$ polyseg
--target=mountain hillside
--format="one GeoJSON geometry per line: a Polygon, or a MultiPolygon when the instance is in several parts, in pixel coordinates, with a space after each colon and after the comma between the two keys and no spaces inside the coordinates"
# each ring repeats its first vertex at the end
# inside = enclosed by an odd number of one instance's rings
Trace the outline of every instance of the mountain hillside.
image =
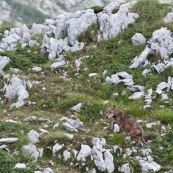
{"type": "Polygon", "coordinates": [[[97,6],[72,13],[63,13],[51,19],[50,16],[41,24],[34,23],[29,25],[23,24],[17,28],[10,25],[0,25],[0,133],[0,173],[57,173],[61,172],[80,173],[148,173],[152,172],[163,173],[173,173],[173,110],[173,7],[171,3],[162,4],[156,0],[135,0],[129,1],[119,0],[102,7],[97,6]]]}
{"type": "Polygon", "coordinates": [[[21,0],[3,0],[1,1],[0,2],[0,11],[1,9],[0,23],[12,23],[15,25],[21,25],[21,23],[31,24],[35,22],[38,23],[43,23],[44,20],[49,17],[50,18],[54,18],[59,14],[63,13],[64,12],[73,12],[79,10],[85,9],[90,7],[98,5],[99,6],[103,6],[112,1],[110,0],[105,1],[99,0],[49,0],[21,0]]]}

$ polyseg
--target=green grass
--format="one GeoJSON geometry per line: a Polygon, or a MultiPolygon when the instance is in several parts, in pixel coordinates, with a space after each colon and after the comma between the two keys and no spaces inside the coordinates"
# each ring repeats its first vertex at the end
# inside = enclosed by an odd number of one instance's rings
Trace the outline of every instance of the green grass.
{"type": "Polygon", "coordinates": [[[169,109],[164,109],[160,110],[156,110],[155,113],[155,117],[159,119],[164,123],[169,124],[169,123],[173,123],[173,115],[171,110],[169,109]]]}
{"type": "MultiPolygon", "coordinates": [[[[33,88],[29,91],[30,95],[30,100],[37,104],[23,107],[19,110],[8,110],[7,106],[3,105],[0,110],[7,109],[10,113],[9,118],[20,120],[29,116],[33,115],[50,119],[53,122],[39,121],[40,120],[26,124],[11,124],[0,121],[0,137],[19,137],[19,141],[10,146],[11,151],[20,151],[21,147],[28,142],[26,135],[31,128],[36,130],[48,123],[49,134],[45,134],[40,137],[40,143],[36,145],[44,148],[43,158],[36,163],[47,167],[49,159],[57,159],[52,157],[52,152],[50,148],[57,142],[64,143],[67,149],[70,144],[70,149],[74,148],[80,150],[80,144],[87,144],[91,146],[91,140],[93,136],[98,137],[104,137],[107,141],[106,149],[116,144],[122,148],[124,153],[126,148],[137,147],[136,144],[132,144],[126,140],[124,134],[113,133],[111,129],[111,121],[104,119],[105,113],[105,105],[102,103],[106,100],[109,100],[108,106],[114,105],[118,108],[126,112],[136,119],[147,120],[140,125],[144,128],[144,137],[153,152],[151,155],[162,167],[161,173],[169,170],[172,165],[173,161],[172,141],[173,135],[172,129],[173,125],[173,117],[170,108],[173,103],[171,100],[164,110],[159,107],[161,103],[158,96],[153,100],[153,104],[151,110],[143,110],[144,99],[132,101],[127,98],[134,92],[128,91],[123,84],[113,85],[105,82],[106,77],[118,72],[126,71],[133,76],[135,84],[145,86],[146,89],[153,88],[154,91],[157,85],[162,81],[167,81],[167,76],[172,74],[172,69],[167,69],[162,75],[158,74],[152,69],[152,74],[141,78],[141,74],[144,69],[143,67],[136,69],[129,69],[131,61],[134,57],[140,55],[145,46],[136,46],[132,45],[131,38],[136,32],[142,33],[147,39],[151,37],[153,32],[163,26],[166,26],[173,31],[173,26],[170,24],[163,24],[162,19],[170,10],[169,6],[164,4],[160,5],[156,0],[139,0],[131,11],[139,13],[140,16],[135,23],[131,25],[116,37],[110,40],[102,41],[98,43],[96,42],[98,27],[97,25],[93,25],[84,33],[79,36],[79,40],[85,42],[87,46],[81,51],[73,53],[67,53],[66,59],[70,65],[60,69],[56,69],[51,71],[49,67],[51,63],[48,59],[46,54],[41,54],[38,47],[22,49],[18,46],[15,52],[1,52],[0,55],[4,55],[9,56],[12,60],[5,70],[8,72],[9,66],[22,69],[22,74],[27,75],[28,79],[32,81],[40,81],[39,85],[34,84],[33,88]],[[56,129],[52,129],[53,125],[58,122],[61,116],[71,116],[80,118],[84,123],[84,127],[91,130],[87,133],[83,132],[74,133],[74,140],[67,139],[64,134],[64,129],[61,125],[56,129]],[[81,68],[78,76],[74,67],[74,60],[89,54],[89,58],[83,58],[81,68]],[[43,67],[43,73],[30,73],[27,69],[37,65],[43,67]],[[145,123],[161,120],[161,124],[153,127],[152,130],[145,127],[145,123]],[[76,113],[70,109],[78,103],[82,103],[81,112],[76,113]],[[161,136],[161,128],[164,124],[166,128],[165,135],[161,136]],[[88,75],[94,72],[99,74],[95,77],[89,79],[88,75]],[[68,81],[60,78],[66,73],[68,81]],[[103,75],[103,70],[107,70],[107,75],[103,75]],[[119,96],[113,96],[114,92],[118,92],[119,96]],[[46,91],[42,91],[42,87],[46,87],[46,91]],[[126,95],[120,95],[124,90],[126,95]],[[31,53],[26,51],[31,49],[31,53]],[[87,68],[84,72],[83,68],[87,68]]],[[[0,172],[18,171],[11,169],[17,161],[24,162],[32,165],[32,161],[27,162],[23,156],[12,156],[4,151],[1,152],[0,165],[3,165],[0,172]]],[[[118,167],[125,163],[129,163],[132,172],[140,172],[139,163],[132,158],[124,159],[119,150],[113,154],[115,163],[115,171],[118,172],[118,167]]],[[[63,162],[61,158],[55,165],[55,169],[61,170],[61,165],[70,171],[68,164],[63,162]]],[[[87,158],[86,165],[91,168],[94,167],[93,162],[87,158]]],[[[149,59],[153,62],[161,58],[158,56],[150,56],[149,59]]],[[[42,38],[36,35],[35,38],[39,37],[39,44],[42,38]]],[[[85,172],[85,166],[81,170],[85,172]]],[[[1,116],[7,118],[5,114],[1,116]]],[[[169,97],[172,98],[172,92],[169,97]]],[[[3,27],[0,31],[4,31],[3,27]]],[[[34,168],[31,165],[31,170],[34,168]]],[[[99,12],[99,8],[96,12],[99,12]]]]}
{"type": "Polygon", "coordinates": [[[95,14],[99,14],[98,13],[102,12],[104,7],[98,6],[93,6],[89,8],[92,9],[93,9],[95,14]]]}
{"type": "Polygon", "coordinates": [[[27,153],[20,153],[20,157],[17,156],[19,155],[15,155],[13,156],[9,153],[5,151],[1,150],[0,151],[0,155],[1,155],[0,159],[0,163],[1,167],[0,168],[0,172],[5,173],[33,173],[35,168],[35,164],[33,160],[31,158],[27,153]],[[14,169],[14,167],[16,163],[24,163],[26,164],[28,168],[26,169],[14,169]]]}
{"type": "Polygon", "coordinates": [[[25,125],[21,123],[12,123],[8,122],[0,121],[0,138],[11,137],[15,137],[19,138],[18,141],[13,143],[8,146],[9,150],[12,152],[18,151],[19,152],[19,156],[18,154],[11,155],[11,153],[1,149],[0,152],[1,157],[0,158],[0,163],[1,167],[0,168],[0,172],[7,173],[29,173],[33,172],[35,168],[35,164],[31,157],[27,154],[21,151],[21,147],[29,142],[29,141],[25,135],[24,134],[28,133],[30,129],[30,128],[25,125]],[[16,163],[24,163],[26,164],[28,168],[24,170],[14,169],[14,167],[16,163]]]}
{"type": "Polygon", "coordinates": [[[9,67],[15,68],[19,68],[21,70],[28,71],[28,69],[33,67],[35,66],[39,66],[47,62],[48,60],[47,56],[44,54],[40,53],[40,51],[38,47],[29,48],[29,47],[24,49],[19,47],[14,51],[0,52],[0,55],[3,56],[8,56],[11,60],[9,64],[5,67],[5,70],[9,69],[9,67]]]}

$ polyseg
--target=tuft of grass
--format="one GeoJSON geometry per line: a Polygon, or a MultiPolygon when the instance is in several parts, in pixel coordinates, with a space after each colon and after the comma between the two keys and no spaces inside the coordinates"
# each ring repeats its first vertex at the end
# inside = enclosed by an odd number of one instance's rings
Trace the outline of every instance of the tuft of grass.
{"type": "Polygon", "coordinates": [[[61,142],[67,142],[71,140],[66,136],[64,131],[60,130],[59,130],[55,132],[51,132],[41,137],[40,143],[44,144],[42,145],[47,145],[52,144],[56,141],[61,142]]]}
{"type": "Polygon", "coordinates": [[[148,39],[151,36],[152,32],[158,29],[162,26],[164,26],[163,20],[162,20],[170,10],[170,5],[166,4],[162,4],[157,1],[159,0],[140,0],[133,6],[132,11],[137,13],[139,14],[139,18],[137,19],[137,23],[135,27],[138,30],[136,26],[141,27],[140,30],[140,32],[144,34],[148,39]],[[142,29],[142,32],[141,31],[142,29]]]}
{"type": "Polygon", "coordinates": [[[150,113],[149,110],[147,110],[143,109],[142,105],[144,105],[142,99],[140,104],[140,101],[139,103],[140,100],[137,100],[132,102],[136,102],[131,104],[127,107],[126,111],[127,113],[135,117],[136,118],[144,117],[145,116],[149,114],[150,113]]]}
{"type": "Polygon", "coordinates": [[[127,142],[123,134],[118,133],[114,133],[112,139],[112,143],[115,144],[116,144],[121,146],[126,144],[127,142]]]}
{"type": "Polygon", "coordinates": [[[55,105],[54,101],[50,100],[44,100],[46,99],[42,100],[36,103],[37,104],[33,106],[36,108],[34,109],[38,111],[39,110],[49,110],[55,108],[56,105],[55,105]]]}
{"type": "Polygon", "coordinates": [[[167,109],[160,109],[162,110],[157,110],[153,113],[155,113],[155,117],[161,120],[161,122],[166,123],[166,124],[173,123],[173,114],[171,110],[167,109]]]}
{"type": "Polygon", "coordinates": [[[9,153],[5,151],[1,150],[0,151],[0,166],[1,164],[0,168],[0,172],[5,173],[33,173],[35,169],[36,166],[34,160],[26,153],[22,152],[20,153],[20,157],[17,156],[19,155],[13,155],[13,156],[9,153]],[[14,167],[16,163],[23,163],[27,164],[28,169],[14,169],[14,167]]]}
{"type": "Polygon", "coordinates": [[[0,138],[7,137],[19,137],[23,134],[21,133],[25,133],[29,132],[30,128],[21,123],[14,123],[2,121],[0,119],[0,138]]]}
{"type": "Polygon", "coordinates": [[[98,6],[93,6],[89,8],[92,9],[93,9],[95,14],[99,14],[98,13],[102,12],[104,7],[98,6]]]}
{"type": "Polygon", "coordinates": [[[94,101],[86,102],[84,103],[81,109],[81,111],[79,117],[82,121],[94,121],[101,118],[103,115],[104,110],[104,106],[103,103],[93,100],[94,101]]]}
{"type": "Polygon", "coordinates": [[[21,70],[27,71],[28,69],[38,65],[38,66],[47,62],[48,60],[46,54],[41,54],[39,48],[39,47],[35,46],[37,47],[30,48],[26,48],[24,49],[20,47],[16,47],[18,48],[14,51],[0,52],[0,55],[3,56],[8,56],[11,60],[9,64],[5,67],[5,70],[9,69],[9,67],[15,68],[19,68],[21,70]]]}

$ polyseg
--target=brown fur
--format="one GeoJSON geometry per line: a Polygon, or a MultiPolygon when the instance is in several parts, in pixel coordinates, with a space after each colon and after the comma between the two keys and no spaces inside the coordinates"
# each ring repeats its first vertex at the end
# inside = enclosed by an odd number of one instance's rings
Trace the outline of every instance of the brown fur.
{"type": "Polygon", "coordinates": [[[145,145],[146,145],[146,143],[143,137],[143,130],[135,120],[129,115],[127,113],[120,110],[114,107],[107,107],[106,112],[106,117],[107,119],[113,117],[114,119],[113,123],[112,124],[112,128],[114,128],[114,124],[118,124],[120,128],[120,132],[122,132],[129,133],[131,138],[133,139],[137,139],[138,140],[138,144],[142,143],[141,142],[145,145]]]}

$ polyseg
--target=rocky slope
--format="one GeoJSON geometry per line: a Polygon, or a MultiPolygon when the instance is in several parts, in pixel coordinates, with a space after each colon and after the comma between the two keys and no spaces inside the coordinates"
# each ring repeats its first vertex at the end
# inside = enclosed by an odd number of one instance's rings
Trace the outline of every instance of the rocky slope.
{"type": "Polygon", "coordinates": [[[0,23],[12,23],[15,25],[19,25],[22,23],[32,24],[33,22],[42,23],[45,18],[49,16],[50,18],[54,18],[59,14],[65,12],[73,12],[79,10],[85,9],[89,7],[97,5],[102,6],[109,3],[110,1],[111,0],[104,2],[101,0],[65,0],[67,1],[59,0],[37,0],[39,1],[31,0],[27,1],[23,0],[24,1],[16,0],[2,0],[4,1],[0,1],[0,11],[1,9],[0,23]]]}
{"type": "Polygon", "coordinates": [[[100,9],[90,9],[69,13],[63,13],[52,19],[46,19],[43,24],[33,24],[29,27],[24,25],[6,30],[6,27],[1,27],[0,54],[1,93],[0,106],[1,115],[0,120],[0,172],[33,172],[38,173],[67,172],[121,172],[125,173],[140,172],[144,173],[151,172],[172,172],[173,154],[172,144],[173,130],[172,101],[173,79],[172,67],[173,61],[172,57],[173,49],[173,16],[171,4],[161,4],[157,1],[143,0],[126,2],[125,0],[118,0],[100,9]],[[144,131],[144,136],[147,146],[138,145],[135,140],[130,139],[129,134],[119,133],[119,128],[117,124],[111,130],[111,120],[105,119],[105,113],[106,105],[110,106],[114,105],[132,116],[134,120],[138,122],[144,131]]]}

